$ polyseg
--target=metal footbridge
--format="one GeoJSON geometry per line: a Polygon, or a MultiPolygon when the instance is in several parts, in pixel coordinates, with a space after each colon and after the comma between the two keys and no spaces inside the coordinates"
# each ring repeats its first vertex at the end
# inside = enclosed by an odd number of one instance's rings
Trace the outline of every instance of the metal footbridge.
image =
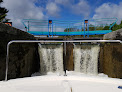
{"type": "Polygon", "coordinates": [[[43,36],[45,35],[49,37],[50,36],[68,36],[83,35],[85,37],[89,37],[89,35],[99,35],[106,34],[112,32],[112,27],[116,24],[117,20],[117,18],[100,18],[102,19],[97,19],[81,20],[69,20],[71,21],[63,20],[45,20],[29,19],[23,19],[22,22],[25,27],[27,32],[34,35],[39,36],[43,36]]]}

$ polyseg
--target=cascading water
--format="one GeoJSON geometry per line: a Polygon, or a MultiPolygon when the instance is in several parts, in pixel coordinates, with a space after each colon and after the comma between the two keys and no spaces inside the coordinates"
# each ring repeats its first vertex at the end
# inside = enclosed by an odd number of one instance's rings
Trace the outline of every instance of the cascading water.
{"type": "Polygon", "coordinates": [[[98,59],[100,48],[98,45],[75,45],[74,48],[73,52],[74,54],[74,71],[83,73],[88,74],[94,74],[94,75],[98,74],[98,59]]]}
{"type": "Polygon", "coordinates": [[[55,45],[51,44],[44,44],[46,45],[42,44],[44,45],[39,44],[38,50],[39,48],[40,62],[40,73],[43,74],[47,74],[49,72],[57,73],[61,75],[63,74],[63,46],[62,45],[58,45],[54,44],[55,45]]]}

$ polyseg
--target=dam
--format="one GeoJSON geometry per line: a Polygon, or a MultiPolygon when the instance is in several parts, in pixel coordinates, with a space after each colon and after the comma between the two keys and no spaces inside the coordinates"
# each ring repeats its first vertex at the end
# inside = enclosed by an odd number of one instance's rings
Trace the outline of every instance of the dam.
{"type": "MultiPolygon", "coordinates": [[[[14,40],[16,41],[11,41],[8,43],[6,63],[7,64],[6,71],[6,81],[7,79],[8,74],[9,52],[9,45],[11,45],[13,43],[39,43],[38,46],[39,55],[40,59],[40,67],[39,71],[41,75],[45,75],[49,73],[47,72],[57,73],[58,75],[62,75],[67,74],[66,70],[71,71],[73,71],[90,75],[95,75],[99,74],[99,69],[101,65],[99,65],[99,63],[103,64],[99,61],[101,60],[100,57],[101,48],[100,48],[103,44],[103,42],[109,43],[108,46],[111,43],[117,44],[121,46],[121,42],[122,43],[120,40],[77,40],[57,41],[53,41],[46,40],[48,41],[38,40],[24,40],[26,41],[20,40],[21,41],[14,40]],[[67,44],[64,43],[72,43],[74,47],[71,49],[69,50],[73,50],[73,51],[72,55],[69,55],[68,54],[67,48],[67,44]],[[68,67],[72,64],[68,65],[68,62],[72,63],[73,66],[72,69],[68,69],[68,67]],[[66,60],[65,57],[70,57],[69,59],[66,60]],[[69,56],[73,56],[71,57],[69,56]]],[[[114,46],[113,44],[112,48],[114,46]]],[[[104,57],[103,55],[102,58],[104,57]]]]}
{"type": "Polygon", "coordinates": [[[59,45],[53,44],[49,42],[49,44],[43,44],[39,43],[38,49],[40,61],[40,73],[42,74],[46,74],[49,72],[58,73],[62,75],[65,70],[65,75],[66,73],[66,71],[73,71],[82,73],[86,74],[90,74],[97,75],[99,70],[98,69],[100,49],[101,48],[99,43],[97,44],[79,44],[78,39],[73,38],[72,36],[80,36],[79,40],[99,40],[102,38],[89,38],[89,36],[96,35],[103,35],[112,32],[112,28],[116,23],[118,19],[116,18],[100,18],[98,19],[93,19],[73,20],[50,20],[52,19],[47,20],[27,19],[23,19],[22,22],[25,27],[27,32],[35,36],[36,36],[40,37],[36,39],[40,40],[50,40],[59,42],[57,41],[64,41],[62,44],[63,45],[59,45]],[[69,36],[72,38],[69,40],[73,40],[72,39],[78,42],[78,44],[72,43],[73,46],[68,48],[66,47],[67,42],[65,43],[65,36],[69,36]],[[47,36],[47,38],[43,38],[39,36],[47,36]],[[53,37],[56,36],[58,37],[53,37]],[[73,53],[68,53],[71,52],[73,53]],[[70,66],[70,70],[69,68],[70,66]]]}
{"type": "MultiPolygon", "coordinates": [[[[9,77],[5,79],[18,78],[30,76],[33,73],[38,71],[39,73],[40,71],[41,76],[46,75],[50,72],[56,73],[56,74],[60,75],[64,75],[64,73],[68,74],[68,71],[73,71],[89,75],[97,75],[100,73],[104,73],[111,77],[121,77],[120,69],[118,69],[121,65],[120,58],[121,52],[120,47],[121,49],[121,41],[117,40],[100,40],[103,38],[98,38],[94,39],[88,38],[68,39],[56,38],[52,37],[44,38],[38,38],[35,40],[26,40],[29,38],[25,36],[25,40],[23,39],[24,40],[19,39],[15,41],[10,41],[7,47],[8,47],[6,51],[7,51],[6,66],[6,76],[8,76],[9,77]],[[39,56],[39,59],[34,59],[35,55],[37,56],[35,57],[39,56]],[[112,62],[117,63],[115,67],[112,62]],[[39,52],[36,55],[35,52],[39,52]],[[119,72],[115,72],[115,71],[119,71],[119,72]],[[17,50],[13,49],[16,48],[17,50]],[[38,60],[39,62],[35,61],[38,60]],[[28,43],[28,45],[25,44],[28,43]],[[28,47],[31,46],[31,48],[28,47]],[[32,46],[30,45],[33,44],[32,46]],[[26,50],[25,48],[26,45],[26,50]]],[[[18,38],[19,36],[21,34],[18,34],[18,38]]],[[[4,72],[2,75],[3,75],[4,78],[4,72]]],[[[17,32],[20,33],[22,32],[17,32]]]]}
{"type": "MultiPolygon", "coordinates": [[[[79,72],[86,74],[98,74],[98,71],[97,67],[98,63],[98,59],[100,47],[97,45],[89,45],[85,44],[87,45],[75,45],[73,50],[74,66],[74,71],[79,72]]],[[[39,44],[39,45],[38,49],[39,47],[40,63],[40,73],[42,74],[46,74],[48,72],[54,72],[54,73],[56,72],[63,75],[63,69],[64,71],[63,66],[63,46],[61,43],[60,45],[54,44],[44,44],[46,45],[42,44],[43,45],[39,44]]],[[[67,62],[66,60],[65,62],[67,62]]]]}

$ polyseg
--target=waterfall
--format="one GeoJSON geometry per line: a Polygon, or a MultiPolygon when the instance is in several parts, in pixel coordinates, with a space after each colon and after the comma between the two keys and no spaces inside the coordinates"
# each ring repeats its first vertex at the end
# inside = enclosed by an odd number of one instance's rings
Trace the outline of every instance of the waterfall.
{"type": "Polygon", "coordinates": [[[74,48],[73,52],[74,54],[74,71],[83,73],[88,74],[94,74],[94,75],[98,74],[98,59],[100,48],[98,45],[75,45],[74,48]]]}
{"type": "Polygon", "coordinates": [[[40,62],[40,73],[43,74],[47,74],[49,72],[57,73],[61,75],[62,73],[63,75],[63,46],[62,45],[50,44],[44,44],[46,45],[42,44],[44,45],[39,44],[38,50],[39,48],[40,62]]]}

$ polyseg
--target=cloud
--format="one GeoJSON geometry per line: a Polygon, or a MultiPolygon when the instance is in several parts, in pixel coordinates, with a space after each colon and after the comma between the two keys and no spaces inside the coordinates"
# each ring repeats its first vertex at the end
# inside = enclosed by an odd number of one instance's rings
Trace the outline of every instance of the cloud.
{"type": "Polygon", "coordinates": [[[105,3],[100,6],[99,7],[95,9],[95,15],[94,13],[93,18],[108,18],[115,17],[119,19],[119,21],[118,21],[119,23],[121,19],[122,21],[122,2],[118,3],[120,4],[109,3],[105,3]]]}
{"type": "Polygon", "coordinates": [[[81,0],[76,4],[72,5],[71,8],[73,12],[73,13],[77,14],[81,15],[79,14],[84,15],[84,17],[88,17],[90,13],[90,7],[87,1],[85,0],[81,0]]]}
{"type": "Polygon", "coordinates": [[[82,16],[83,14],[84,17],[88,17],[90,13],[90,6],[88,2],[86,1],[88,0],[80,0],[76,3],[75,4],[75,0],[55,0],[56,3],[62,5],[66,8],[69,9],[72,14],[81,15],[82,16]]]}
{"type": "Polygon", "coordinates": [[[21,22],[22,19],[30,19],[28,18],[37,19],[43,19],[44,17],[44,16],[43,12],[41,8],[36,6],[35,5],[36,0],[4,0],[4,4],[3,2],[2,6],[6,7],[9,11],[7,15],[8,15],[7,18],[11,19],[12,23],[13,21],[13,26],[18,28],[23,29],[24,27],[21,22]]]}
{"type": "Polygon", "coordinates": [[[74,1],[72,0],[56,0],[54,1],[57,5],[58,4],[66,6],[72,5],[70,4],[74,1]]]}
{"type": "Polygon", "coordinates": [[[48,4],[47,2],[46,8],[47,14],[48,14],[55,17],[59,16],[60,9],[57,5],[57,4],[53,2],[49,2],[48,4]]]}
{"type": "Polygon", "coordinates": [[[74,14],[82,16],[88,16],[90,13],[90,9],[89,9],[90,7],[87,1],[85,0],[80,0],[77,2],[74,1],[76,0],[4,0],[4,4],[3,2],[2,6],[7,8],[10,11],[6,14],[8,15],[7,18],[11,19],[12,23],[13,21],[13,26],[20,29],[24,29],[24,27],[22,23],[21,22],[22,19],[47,19],[51,17],[58,17],[64,12],[62,11],[66,11],[70,14],[74,14]]]}

